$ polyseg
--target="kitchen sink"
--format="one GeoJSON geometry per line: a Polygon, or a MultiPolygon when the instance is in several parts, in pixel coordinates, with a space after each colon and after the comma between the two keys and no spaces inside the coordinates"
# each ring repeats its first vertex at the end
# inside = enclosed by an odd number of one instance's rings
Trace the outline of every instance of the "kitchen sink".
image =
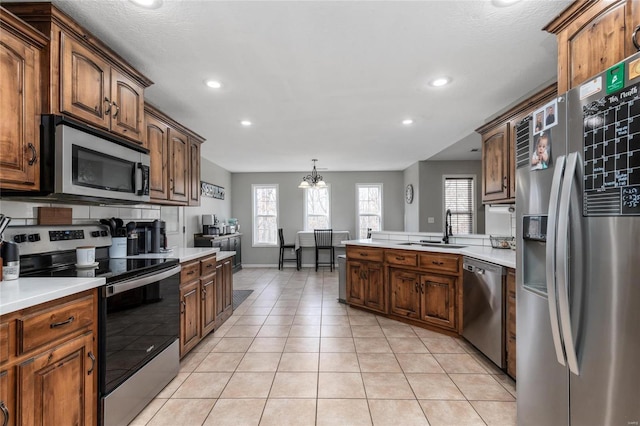
{"type": "Polygon", "coordinates": [[[449,244],[445,244],[437,242],[409,242],[405,243],[401,243],[400,245],[416,246],[431,247],[441,248],[454,249],[458,249],[467,247],[468,246],[461,245],[449,244]]]}

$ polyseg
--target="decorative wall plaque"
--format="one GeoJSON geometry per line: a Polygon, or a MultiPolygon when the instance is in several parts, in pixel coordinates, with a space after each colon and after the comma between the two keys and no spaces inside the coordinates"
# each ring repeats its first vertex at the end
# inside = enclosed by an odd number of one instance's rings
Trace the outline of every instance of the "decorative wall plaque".
{"type": "Polygon", "coordinates": [[[225,196],[225,192],[224,188],[216,185],[201,181],[201,195],[212,198],[224,200],[225,196]]]}

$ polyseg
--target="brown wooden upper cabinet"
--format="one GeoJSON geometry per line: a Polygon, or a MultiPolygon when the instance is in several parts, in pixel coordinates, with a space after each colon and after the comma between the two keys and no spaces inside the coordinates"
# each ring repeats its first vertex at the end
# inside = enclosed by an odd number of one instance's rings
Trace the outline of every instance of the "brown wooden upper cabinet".
{"type": "Polygon", "coordinates": [[[41,51],[49,41],[44,36],[4,9],[0,7],[0,94],[0,110],[3,114],[0,118],[0,187],[7,189],[38,190],[40,186],[39,171],[40,171],[39,156],[40,151],[39,122],[37,118],[41,111],[40,69],[41,51]]]}
{"type": "Polygon", "coordinates": [[[43,95],[42,112],[72,116],[89,124],[109,131],[141,145],[145,146],[144,117],[144,89],[153,83],[132,67],[115,52],[50,3],[5,3],[4,6],[44,34],[50,35],[51,39],[44,49],[42,68],[41,88],[43,95]]]}
{"type": "Polygon", "coordinates": [[[632,0],[582,0],[574,2],[543,29],[557,35],[558,49],[558,93],[563,93],[581,84],[594,75],[603,71],[636,52],[632,39],[633,30],[640,24],[640,2],[632,0]]]}
{"type": "Polygon", "coordinates": [[[553,99],[557,94],[555,83],[535,94],[476,130],[482,136],[482,202],[486,204],[515,203],[516,180],[515,137],[516,125],[546,103],[553,99]]]}
{"type": "Polygon", "coordinates": [[[205,141],[202,137],[187,129],[149,104],[145,104],[145,138],[148,146],[150,157],[150,193],[151,201],[160,204],[185,205],[200,205],[200,166],[201,144],[205,141]]]}

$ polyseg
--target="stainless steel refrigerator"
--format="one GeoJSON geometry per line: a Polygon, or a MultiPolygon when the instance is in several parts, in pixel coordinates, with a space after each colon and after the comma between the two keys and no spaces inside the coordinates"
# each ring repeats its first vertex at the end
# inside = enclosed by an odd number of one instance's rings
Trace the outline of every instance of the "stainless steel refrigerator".
{"type": "Polygon", "coordinates": [[[640,421],[640,53],[577,87],[536,111],[531,118],[516,127],[517,200],[517,413],[519,425],[638,425],[640,421]]]}

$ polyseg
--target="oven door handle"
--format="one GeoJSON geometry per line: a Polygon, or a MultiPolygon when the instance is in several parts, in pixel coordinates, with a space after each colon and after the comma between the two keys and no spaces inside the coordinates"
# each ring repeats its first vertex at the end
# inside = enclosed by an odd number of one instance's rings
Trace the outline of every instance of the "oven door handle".
{"type": "Polygon", "coordinates": [[[123,292],[150,284],[167,278],[179,273],[181,270],[181,266],[177,264],[177,266],[159,273],[153,273],[114,284],[105,286],[104,295],[106,297],[110,297],[123,292]]]}

